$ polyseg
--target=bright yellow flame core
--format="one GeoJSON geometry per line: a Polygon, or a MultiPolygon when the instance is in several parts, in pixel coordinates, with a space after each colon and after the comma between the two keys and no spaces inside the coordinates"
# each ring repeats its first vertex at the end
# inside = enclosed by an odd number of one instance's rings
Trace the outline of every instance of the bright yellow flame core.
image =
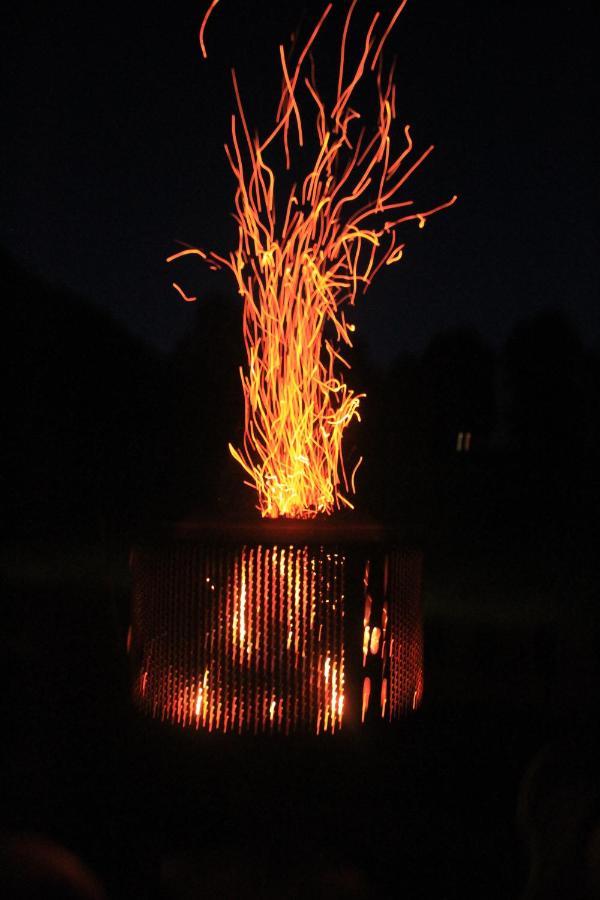
{"type": "Polygon", "coordinates": [[[398,200],[400,189],[433,149],[432,145],[413,160],[409,125],[403,128],[404,144],[399,153],[392,153],[392,124],[397,114],[393,68],[384,76],[380,51],[406,0],[398,6],[379,39],[376,34],[379,12],[371,20],[358,65],[351,75],[345,75],[345,45],[356,0],[352,1],[345,21],[340,47],[337,95],[329,111],[317,90],[313,64],[305,75],[307,54],[332,6],[328,5],[291,70],[283,48],[279,47],[283,78],[275,126],[267,138],[251,137],[234,72],[233,77],[238,113],[231,118],[231,145],[225,148],[237,184],[234,217],[238,225],[238,245],[227,257],[190,248],[182,253],[198,253],[214,268],[229,267],[244,301],[243,326],[247,365],[240,371],[245,401],[245,427],[243,449],[229,448],[258,492],[258,507],[263,516],[308,518],[343,505],[353,506],[344,494],[354,491],[353,477],[360,459],[348,480],[342,453],[342,438],[347,425],[358,416],[362,394],[355,394],[342,379],[341,368],[351,368],[339,350],[352,345],[353,326],[346,319],[343,307],[354,304],[359,287],[365,290],[380,267],[400,261],[404,244],[398,241],[398,227],[413,220],[422,228],[430,215],[454,203],[455,198],[428,210],[415,211],[411,199],[398,200]],[[278,179],[263,154],[276,141],[283,145],[287,170],[291,167],[290,128],[295,123],[302,164],[311,159],[306,176],[293,184],[283,201],[277,194],[278,179]],[[350,103],[365,72],[372,76],[375,85],[377,122],[371,135],[350,103]],[[306,89],[305,99],[316,107],[313,141],[307,147],[299,103],[300,88],[306,89]],[[243,142],[238,137],[238,121],[242,124],[243,142]]]}

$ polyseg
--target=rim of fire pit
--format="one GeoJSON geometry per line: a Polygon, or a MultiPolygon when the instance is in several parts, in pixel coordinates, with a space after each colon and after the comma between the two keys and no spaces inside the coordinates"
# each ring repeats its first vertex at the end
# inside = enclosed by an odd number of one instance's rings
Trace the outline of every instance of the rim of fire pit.
{"type": "Polygon", "coordinates": [[[159,540],[164,539],[225,544],[273,544],[282,543],[312,545],[329,545],[394,544],[409,548],[418,548],[421,543],[411,538],[399,527],[384,525],[374,519],[342,517],[318,517],[311,519],[290,519],[284,518],[251,520],[225,517],[210,519],[199,516],[191,516],[181,520],[157,524],[141,540],[159,540]]]}

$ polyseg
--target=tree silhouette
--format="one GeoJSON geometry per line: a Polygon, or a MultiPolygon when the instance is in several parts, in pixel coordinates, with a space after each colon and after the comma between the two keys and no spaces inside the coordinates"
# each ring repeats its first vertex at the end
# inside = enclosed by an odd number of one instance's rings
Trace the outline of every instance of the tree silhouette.
{"type": "Polygon", "coordinates": [[[132,526],[153,504],[160,492],[160,466],[166,402],[164,361],[101,311],[82,300],[29,274],[9,257],[0,257],[0,282],[4,303],[5,358],[8,362],[10,419],[6,423],[4,472],[9,493],[3,506],[5,530],[11,534],[66,534],[89,537],[132,526]]]}
{"type": "Polygon", "coordinates": [[[243,357],[241,307],[238,298],[214,293],[200,299],[196,305],[197,317],[193,331],[179,345],[172,356],[171,385],[174,412],[170,434],[170,464],[172,468],[169,479],[174,515],[226,512],[252,509],[254,502],[250,491],[243,488],[243,474],[228,452],[228,443],[241,440],[243,429],[243,398],[239,372],[243,357]]]}
{"type": "Polygon", "coordinates": [[[566,315],[559,311],[546,311],[517,325],[507,342],[504,357],[504,367],[508,397],[508,423],[517,446],[526,454],[535,457],[541,466],[574,459],[582,453],[586,429],[586,360],[581,340],[566,315]]]}
{"type": "Polygon", "coordinates": [[[473,434],[473,450],[486,446],[494,423],[495,415],[494,379],[495,362],[494,355],[476,331],[469,329],[460,329],[442,333],[433,339],[424,353],[422,361],[424,388],[424,401],[430,420],[430,437],[434,451],[439,455],[455,451],[457,444],[457,434],[461,432],[473,434]]]}

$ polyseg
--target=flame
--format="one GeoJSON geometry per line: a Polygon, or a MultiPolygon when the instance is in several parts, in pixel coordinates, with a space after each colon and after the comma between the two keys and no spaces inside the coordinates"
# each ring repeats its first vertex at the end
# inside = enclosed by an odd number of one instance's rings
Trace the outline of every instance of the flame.
{"type": "MultiPolygon", "coordinates": [[[[242,448],[229,448],[258,494],[258,508],[263,516],[307,518],[352,504],[346,495],[354,490],[354,478],[360,459],[347,479],[342,450],[342,437],[351,420],[359,418],[359,404],[364,395],[355,393],[344,381],[342,369],[350,367],[343,348],[351,348],[354,325],[347,320],[345,309],[354,305],[359,290],[365,291],[381,267],[399,262],[405,245],[398,237],[400,227],[414,221],[421,229],[432,214],[453,204],[457,197],[426,210],[415,211],[413,199],[400,199],[400,191],[434,148],[430,146],[414,158],[409,124],[403,128],[404,145],[392,152],[392,127],[397,114],[393,66],[384,73],[382,49],[407,0],[399,4],[378,37],[379,11],[372,16],[357,66],[347,73],[346,46],[356,0],[351,1],[341,35],[336,97],[328,105],[318,92],[313,58],[308,54],[333,6],[329,2],[294,64],[279,46],[282,84],[274,128],[265,138],[251,135],[234,69],[232,75],[237,111],[231,117],[231,142],[225,149],[236,183],[234,218],[238,227],[238,246],[226,256],[191,248],[182,253],[198,253],[213,269],[225,267],[232,272],[243,300],[243,329],[247,361],[240,371],[245,403],[245,430],[242,448]],[[353,104],[357,87],[366,76],[374,81],[376,122],[371,134],[353,104]],[[265,157],[279,145],[288,171],[292,166],[293,134],[297,137],[299,176],[288,190],[265,157]],[[317,108],[313,119],[300,110],[305,101],[317,108]]],[[[204,56],[203,31],[216,1],[208,8],[199,33],[204,56]]],[[[174,284],[185,301],[195,300],[174,284]]]]}

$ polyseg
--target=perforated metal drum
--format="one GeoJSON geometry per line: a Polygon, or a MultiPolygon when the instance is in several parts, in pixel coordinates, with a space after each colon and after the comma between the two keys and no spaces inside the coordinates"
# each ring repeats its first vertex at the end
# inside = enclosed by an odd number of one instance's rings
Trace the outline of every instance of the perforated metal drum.
{"type": "Polygon", "coordinates": [[[421,605],[421,553],[398,544],[393,535],[377,525],[351,522],[275,520],[249,525],[219,525],[184,524],[164,529],[132,550],[133,600],[131,642],[134,699],[141,709],[153,717],[184,727],[210,732],[331,734],[393,722],[419,706],[423,688],[423,651],[421,605]]]}

